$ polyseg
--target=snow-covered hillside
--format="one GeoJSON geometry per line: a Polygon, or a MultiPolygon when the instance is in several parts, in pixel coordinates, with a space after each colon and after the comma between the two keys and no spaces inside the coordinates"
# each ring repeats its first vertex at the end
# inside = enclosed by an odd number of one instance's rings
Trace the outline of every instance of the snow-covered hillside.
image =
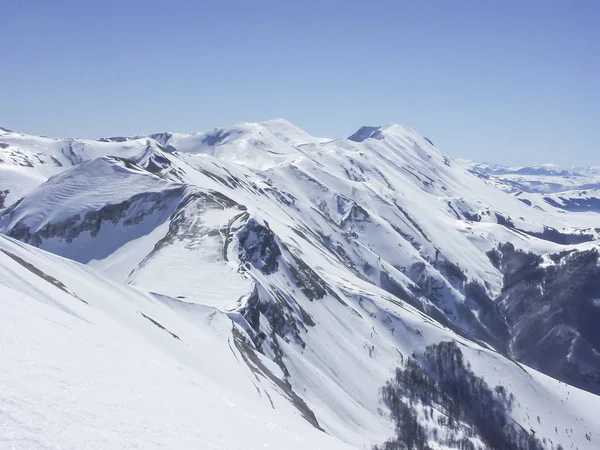
{"type": "MultiPolygon", "coordinates": [[[[495,430],[519,448],[525,440],[531,448],[596,448],[600,423],[593,412],[600,400],[600,338],[594,324],[598,322],[600,218],[597,208],[564,206],[587,199],[578,191],[544,197],[534,192],[508,192],[486,173],[457,164],[412,130],[402,126],[363,127],[346,139],[315,138],[282,119],[256,124],[242,124],[197,134],[158,133],[149,136],[90,140],[40,138],[7,131],[0,135],[0,191],[8,191],[0,215],[0,274],[3,352],[16,363],[0,374],[11,387],[0,401],[0,410],[10,409],[5,423],[15,448],[25,447],[28,439],[68,448],[125,446],[142,441],[144,448],[264,448],[370,448],[398,435],[396,410],[381,390],[398,370],[417,364],[443,387],[448,373],[436,371],[430,356],[445,342],[455,341],[480,388],[487,385],[505,423],[495,430]],[[44,426],[32,427],[38,412],[29,406],[41,382],[46,388],[44,426]],[[74,409],[84,413],[75,430],[59,433],[74,409]],[[135,408],[153,412],[135,416],[135,408]],[[235,420],[237,433],[227,432],[235,420]]],[[[456,448],[458,444],[495,449],[500,441],[472,416],[471,406],[449,399],[447,392],[409,402],[414,385],[405,383],[400,391],[429,448],[456,448]]],[[[460,378],[472,376],[466,371],[450,372],[460,378]]]]}
{"type": "Polygon", "coordinates": [[[233,449],[254,448],[347,449],[351,447],[309,425],[293,407],[285,390],[287,386],[275,382],[279,369],[275,364],[245,346],[238,335],[232,333],[232,320],[225,312],[156,294],[145,293],[123,284],[112,282],[86,267],[0,236],[0,344],[2,390],[0,394],[0,438],[2,448],[179,448],[233,449]]]}

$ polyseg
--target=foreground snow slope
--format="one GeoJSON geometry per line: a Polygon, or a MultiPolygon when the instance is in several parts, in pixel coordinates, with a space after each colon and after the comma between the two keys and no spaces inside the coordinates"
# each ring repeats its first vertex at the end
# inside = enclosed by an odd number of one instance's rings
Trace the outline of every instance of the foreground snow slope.
{"type": "MultiPolygon", "coordinates": [[[[564,384],[512,360],[513,355],[548,373],[595,391],[600,370],[593,355],[599,347],[592,325],[599,310],[593,306],[598,268],[598,214],[590,210],[566,212],[560,205],[528,203],[493,186],[455,163],[414,131],[402,126],[364,127],[345,140],[312,138],[284,120],[243,124],[196,135],[164,133],[140,138],[113,138],[74,146],[74,155],[91,155],[60,168],[55,175],[29,190],[24,199],[0,211],[0,232],[88,266],[65,260],[5,237],[1,239],[7,276],[0,278],[7,289],[57,306],[44,334],[66,340],[89,332],[64,321],[72,311],[94,325],[98,339],[131,344],[113,350],[124,359],[129,351],[147,372],[146,358],[170,368],[173,363],[185,377],[206,379],[236,396],[233,403],[273,408],[291,430],[319,429],[357,448],[370,448],[395,434],[379,390],[406,358],[442,341],[456,340],[474,371],[492,387],[502,385],[517,398],[509,418],[542,441],[545,448],[594,448],[599,421],[591,412],[600,405],[598,396],[564,384]],[[585,311],[588,322],[579,322],[564,311],[585,311]],[[529,339],[524,330],[543,330],[545,339],[529,339]],[[585,274],[576,287],[569,286],[572,272],[585,274]],[[546,347],[557,349],[549,368],[546,347]]],[[[23,146],[20,153],[59,158],[64,141],[5,133],[0,141],[23,146]]],[[[427,437],[432,448],[453,448],[438,440],[431,426],[427,437]]],[[[30,312],[26,302],[5,306],[21,317],[30,312]]],[[[237,448],[238,442],[229,435],[221,448],[237,448]]],[[[261,448],[261,434],[244,448],[261,448]]],[[[94,351],[87,351],[87,364],[96,365],[94,351]]],[[[214,437],[224,432],[215,416],[214,437]]],[[[41,165],[23,168],[42,176],[41,165]]],[[[88,411],[102,410],[101,402],[87,405],[88,411]]],[[[30,355],[22,364],[35,363],[41,355],[30,355]]],[[[308,441],[320,445],[321,431],[308,441]]],[[[6,372],[6,376],[26,370],[25,366],[6,372]]],[[[161,402],[169,387],[155,393],[161,402]]],[[[190,421],[190,412],[182,411],[181,421],[190,421]]],[[[40,370],[54,371],[49,360],[40,370]]],[[[63,364],[76,364],[66,353],[63,364]]],[[[476,432],[471,442],[483,442],[476,432]]],[[[134,399],[144,408],[147,400],[134,399]]]]}
{"type": "Polygon", "coordinates": [[[254,375],[242,358],[230,335],[232,322],[219,311],[142,293],[130,287],[113,283],[82,266],[0,237],[0,357],[4,362],[0,368],[1,391],[0,396],[0,434],[3,448],[171,448],[244,449],[253,448],[342,449],[350,447],[316,429],[298,415],[286,412],[286,405],[267,381],[254,375]],[[266,399],[269,394],[277,409],[266,399]]]}
{"type": "MultiPolygon", "coordinates": [[[[231,332],[236,322],[217,310],[146,293],[112,282],[85,267],[0,236],[1,344],[3,361],[0,404],[5,413],[1,425],[4,441],[15,448],[96,448],[141,446],[145,448],[262,448],[346,448],[342,443],[313,428],[289,402],[289,398],[245,357],[231,332]]],[[[595,448],[584,437],[600,427],[595,411],[600,405],[600,398],[547,377],[459,337],[409,307],[388,301],[383,294],[371,293],[371,300],[361,302],[360,317],[338,302],[309,311],[321,320],[306,336],[306,353],[284,344],[294,389],[301,393],[327,431],[364,449],[388,436],[384,418],[378,415],[377,386],[389,376],[389,367],[399,363],[402,356],[444,339],[458,339],[475,371],[491,384],[503,384],[519,401],[512,415],[517,422],[556,442],[573,443],[579,448],[595,448]],[[383,325],[376,320],[366,321],[365,312],[388,317],[383,325]],[[360,344],[373,343],[373,354],[360,344]]],[[[278,368],[255,352],[254,356],[281,378],[278,368]]]]}

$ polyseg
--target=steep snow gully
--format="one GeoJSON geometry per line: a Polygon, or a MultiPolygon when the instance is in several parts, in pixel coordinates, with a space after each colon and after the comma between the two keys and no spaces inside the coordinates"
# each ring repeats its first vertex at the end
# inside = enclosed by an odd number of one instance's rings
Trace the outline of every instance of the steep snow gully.
{"type": "Polygon", "coordinates": [[[600,330],[600,200],[597,168],[562,169],[545,165],[528,168],[510,168],[453,160],[440,152],[430,140],[401,125],[363,127],[346,139],[316,138],[281,119],[258,123],[246,123],[202,133],[170,133],[92,140],[37,137],[6,130],[0,132],[0,361],[0,448],[40,448],[375,449],[595,449],[600,445],[600,330]]]}

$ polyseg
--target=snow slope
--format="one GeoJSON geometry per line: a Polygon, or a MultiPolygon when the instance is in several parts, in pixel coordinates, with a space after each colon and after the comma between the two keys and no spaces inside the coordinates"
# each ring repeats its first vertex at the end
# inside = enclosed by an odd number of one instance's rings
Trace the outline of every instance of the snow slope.
{"type": "Polygon", "coordinates": [[[173,448],[240,449],[255,448],[344,449],[350,447],[316,429],[292,413],[281,414],[286,405],[266,379],[257,376],[244,364],[239,350],[228,339],[233,324],[226,315],[216,310],[139,292],[133,288],[111,282],[83,266],[0,237],[0,354],[4,363],[0,369],[0,377],[3,388],[0,394],[0,437],[4,448],[56,448],[67,449],[94,448],[173,448]],[[267,399],[268,395],[279,410],[274,411],[267,399]]]}
{"type": "MultiPolygon", "coordinates": [[[[342,443],[319,432],[290,408],[284,396],[266,376],[254,375],[252,365],[244,366],[244,353],[232,341],[231,329],[237,323],[218,310],[162,296],[153,296],[110,281],[83,266],[0,237],[2,332],[3,360],[11,362],[0,371],[4,388],[0,400],[5,416],[1,425],[7,442],[17,448],[39,447],[94,448],[142,446],[148,448],[261,448],[273,446],[291,448],[346,448],[342,443]],[[230,433],[233,422],[237,433],[230,433]]],[[[389,364],[400,364],[400,357],[441,339],[455,338],[464,345],[471,365],[491,383],[500,383],[516,394],[520,406],[514,411],[514,419],[557,442],[573,442],[580,448],[593,448],[584,437],[600,426],[593,412],[600,404],[600,398],[534,372],[457,336],[407,306],[397,305],[383,294],[370,293],[370,301],[357,302],[358,315],[336,301],[309,311],[321,320],[307,336],[306,351],[302,354],[297,347],[284,345],[294,386],[315,410],[322,427],[359,448],[367,448],[370,440],[383,440],[387,433],[384,419],[378,413],[377,388],[389,373],[389,364]],[[373,356],[363,344],[369,342],[375,347],[373,356]],[[383,315],[386,320],[376,321],[374,315],[383,315]]],[[[279,368],[254,352],[254,357],[277,374],[279,368]]]]}
{"type": "Polygon", "coordinates": [[[27,135],[17,132],[7,131],[0,135],[0,192],[8,191],[3,205],[7,206],[16,201],[53,175],[57,174],[68,168],[99,157],[110,155],[135,160],[144,159],[152,145],[146,138],[131,140],[124,142],[99,141],[80,139],[57,139],[27,135]]]}

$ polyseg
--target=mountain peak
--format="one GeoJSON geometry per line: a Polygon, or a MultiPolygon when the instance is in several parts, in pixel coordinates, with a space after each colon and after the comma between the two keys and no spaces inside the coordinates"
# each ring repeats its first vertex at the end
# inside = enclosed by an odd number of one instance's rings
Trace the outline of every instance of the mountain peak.
{"type": "Polygon", "coordinates": [[[280,140],[292,146],[298,146],[311,143],[317,144],[331,139],[316,137],[308,133],[294,124],[285,119],[278,118],[265,121],[260,124],[269,131],[269,132],[280,140]]]}
{"type": "Polygon", "coordinates": [[[362,142],[367,139],[371,138],[380,140],[385,137],[381,131],[382,126],[362,126],[353,134],[346,139],[356,142],[362,142]]]}
{"type": "Polygon", "coordinates": [[[394,123],[378,126],[361,126],[355,133],[348,137],[348,139],[357,142],[362,142],[368,139],[372,139],[381,140],[388,136],[395,134],[395,135],[418,134],[406,126],[399,124],[394,123]]]}

